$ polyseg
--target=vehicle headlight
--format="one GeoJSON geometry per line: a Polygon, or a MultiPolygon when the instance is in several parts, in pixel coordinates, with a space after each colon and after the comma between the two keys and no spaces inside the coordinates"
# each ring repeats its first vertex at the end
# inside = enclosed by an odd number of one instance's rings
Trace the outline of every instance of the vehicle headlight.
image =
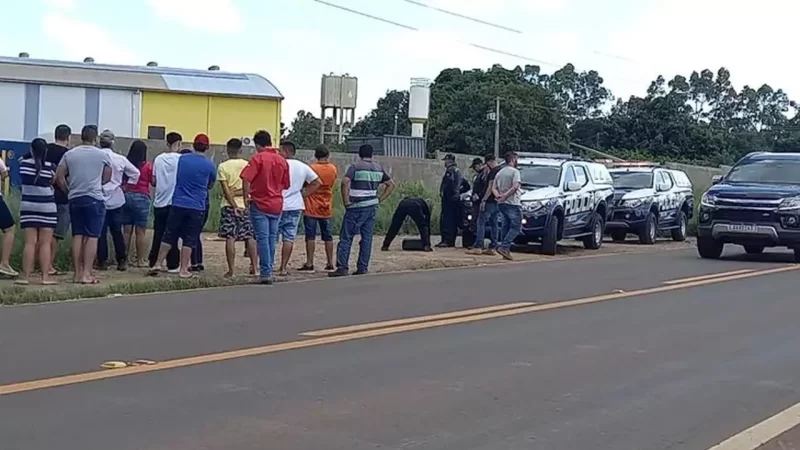
{"type": "Polygon", "coordinates": [[[792,210],[796,210],[800,209],[800,196],[794,197],[784,199],[779,205],[778,209],[782,211],[792,210]]]}
{"type": "Polygon", "coordinates": [[[542,201],[524,201],[526,202],[522,202],[522,207],[523,211],[528,212],[532,212],[536,211],[540,209],[545,205],[542,201]]]}
{"type": "Polygon", "coordinates": [[[646,199],[640,198],[639,199],[635,199],[623,200],[622,207],[625,208],[635,209],[643,205],[646,201],[646,199]]]}
{"type": "Polygon", "coordinates": [[[711,207],[715,207],[717,198],[716,196],[712,194],[707,193],[702,196],[701,200],[701,204],[702,206],[711,207]]]}

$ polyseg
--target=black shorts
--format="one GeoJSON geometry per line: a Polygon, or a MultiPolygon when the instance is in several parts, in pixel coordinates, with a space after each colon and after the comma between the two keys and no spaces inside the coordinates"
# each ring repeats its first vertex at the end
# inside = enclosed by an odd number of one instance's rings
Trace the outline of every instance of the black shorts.
{"type": "Polygon", "coordinates": [[[15,219],[1,194],[0,197],[0,230],[6,230],[15,227],[15,219]]]}
{"type": "Polygon", "coordinates": [[[199,241],[204,223],[204,217],[205,211],[172,206],[170,209],[165,232],[162,241],[176,247],[179,238],[183,241],[183,246],[194,248],[199,241]]]}

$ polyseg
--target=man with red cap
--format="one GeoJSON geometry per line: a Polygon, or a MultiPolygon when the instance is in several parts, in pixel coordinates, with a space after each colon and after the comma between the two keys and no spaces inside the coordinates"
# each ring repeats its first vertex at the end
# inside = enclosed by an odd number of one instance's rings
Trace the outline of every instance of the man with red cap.
{"type": "Polygon", "coordinates": [[[208,206],[208,191],[216,183],[216,168],[212,161],[204,155],[210,146],[209,139],[205,134],[198,134],[193,141],[193,151],[180,156],[177,167],[175,186],[170,213],[156,264],[149,274],[157,275],[160,267],[170,249],[177,244],[178,238],[182,240],[180,271],[180,278],[191,278],[190,261],[193,248],[197,246],[204,223],[204,216],[208,206]]]}

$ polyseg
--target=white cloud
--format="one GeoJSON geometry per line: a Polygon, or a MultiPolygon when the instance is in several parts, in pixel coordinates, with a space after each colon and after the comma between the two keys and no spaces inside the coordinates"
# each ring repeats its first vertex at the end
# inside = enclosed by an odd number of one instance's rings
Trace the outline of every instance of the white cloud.
{"type": "Polygon", "coordinates": [[[86,57],[93,57],[98,63],[121,64],[130,64],[137,59],[135,54],[131,50],[116,42],[106,29],[96,24],[75,19],[66,16],[48,15],[43,18],[45,34],[52,45],[60,47],[61,51],[58,53],[63,55],[65,59],[74,60],[81,60],[86,57]],[[63,30],[69,30],[66,34],[63,30]]]}
{"type": "Polygon", "coordinates": [[[203,27],[204,31],[221,34],[241,32],[244,27],[243,16],[232,0],[148,0],[149,4],[159,19],[167,21],[175,21],[183,26],[195,28],[199,25],[203,27]]]}

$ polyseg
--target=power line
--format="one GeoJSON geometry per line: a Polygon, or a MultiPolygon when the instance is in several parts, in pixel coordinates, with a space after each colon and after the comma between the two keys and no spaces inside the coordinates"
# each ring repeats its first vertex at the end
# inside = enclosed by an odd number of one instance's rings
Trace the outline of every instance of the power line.
{"type": "Polygon", "coordinates": [[[523,31],[512,28],[473,17],[427,4],[413,0],[403,0],[406,2],[414,5],[433,10],[449,15],[481,24],[492,27],[519,34],[523,34],[523,31]]]}
{"type": "MultiPolygon", "coordinates": [[[[347,7],[323,0],[311,0],[317,3],[364,17],[411,31],[424,31],[418,28],[353,9],[347,7]]],[[[545,61],[511,52],[466,41],[456,40],[456,42],[484,51],[501,55],[513,57],[521,59],[538,64],[543,65],[560,68],[560,65],[549,61],[545,61]]]]}

